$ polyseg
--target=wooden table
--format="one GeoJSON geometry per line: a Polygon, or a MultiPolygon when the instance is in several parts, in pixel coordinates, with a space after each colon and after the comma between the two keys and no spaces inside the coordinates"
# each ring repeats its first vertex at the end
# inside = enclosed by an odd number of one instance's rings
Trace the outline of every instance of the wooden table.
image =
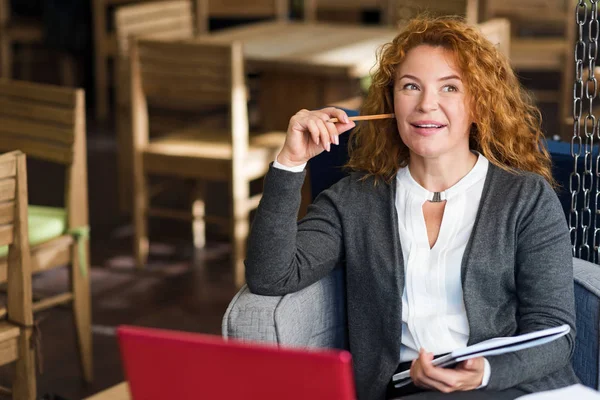
{"type": "Polygon", "coordinates": [[[131,400],[131,399],[127,382],[123,382],[121,383],[87,398],[86,400],[131,400]]]}
{"type": "Polygon", "coordinates": [[[313,109],[357,95],[359,91],[359,78],[367,76],[376,62],[376,50],[382,45],[395,37],[399,30],[393,28],[284,21],[276,21],[246,25],[215,32],[193,40],[223,43],[237,40],[243,42],[247,71],[260,73],[259,103],[264,129],[286,129],[290,117],[301,108],[313,109]]]}

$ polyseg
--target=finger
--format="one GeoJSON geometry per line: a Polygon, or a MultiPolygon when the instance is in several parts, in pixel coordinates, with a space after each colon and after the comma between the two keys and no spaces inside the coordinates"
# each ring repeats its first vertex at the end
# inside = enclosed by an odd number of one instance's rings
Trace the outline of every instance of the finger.
{"type": "Polygon", "coordinates": [[[307,127],[310,133],[311,137],[316,145],[319,145],[320,141],[320,131],[317,125],[315,120],[311,119],[309,119],[307,123],[307,127]]]}
{"type": "Polygon", "coordinates": [[[334,109],[331,113],[332,116],[338,118],[338,121],[342,123],[349,123],[350,121],[348,117],[346,112],[344,110],[336,108],[334,108],[334,109]]]}
{"type": "Polygon", "coordinates": [[[334,123],[326,122],[325,121],[326,130],[327,128],[332,143],[339,145],[338,131],[334,123]]]}
{"type": "Polygon", "coordinates": [[[320,119],[319,118],[316,122],[316,123],[319,128],[321,139],[322,146],[329,152],[330,150],[330,145],[331,141],[328,129],[327,128],[324,121],[320,119]]]}
{"type": "Polygon", "coordinates": [[[420,387],[425,389],[436,390],[448,390],[444,389],[444,385],[438,382],[437,383],[432,379],[426,376],[423,370],[423,366],[420,359],[413,360],[413,365],[411,366],[410,373],[411,378],[416,387],[420,387]]]}
{"type": "Polygon", "coordinates": [[[337,131],[338,135],[351,129],[356,126],[355,122],[350,120],[345,111],[334,107],[330,114],[330,117],[326,120],[329,121],[333,117],[337,118],[338,122],[334,123],[337,131]]]}
{"type": "Polygon", "coordinates": [[[440,382],[436,380],[426,376],[422,376],[420,379],[420,384],[421,382],[422,387],[426,387],[435,390],[440,391],[438,392],[448,393],[456,391],[456,388],[454,387],[449,386],[442,382],[440,382]]]}

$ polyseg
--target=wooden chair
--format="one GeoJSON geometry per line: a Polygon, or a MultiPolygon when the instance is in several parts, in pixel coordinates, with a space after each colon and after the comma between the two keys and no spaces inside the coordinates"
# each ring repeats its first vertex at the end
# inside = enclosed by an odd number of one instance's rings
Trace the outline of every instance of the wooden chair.
{"type": "Polygon", "coordinates": [[[537,72],[552,71],[559,72],[561,76],[560,81],[556,90],[533,90],[533,94],[538,102],[555,103],[559,105],[559,119],[561,123],[571,115],[574,68],[573,53],[575,44],[574,37],[576,31],[574,10],[575,4],[567,0],[534,0],[527,2],[521,2],[517,0],[487,0],[483,9],[483,15],[485,19],[501,17],[510,20],[511,26],[511,63],[517,72],[537,72]],[[525,30],[527,35],[523,34],[525,30]]]}
{"type": "Polygon", "coordinates": [[[283,144],[285,133],[250,134],[248,126],[245,80],[242,47],[237,42],[226,45],[162,42],[143,39],[131,46],[132,97],[134,194],[133,206],[135,230],[134,250],[138,267],[144,267],[148,256],[148,239],[147,218],[151,216],[180,218],[193,221],[194,244],[197,249],[205,246],[205,222],[223,223],[222,219],[206,216],[204,184],[209,181],[229,181],[231,200],[231,218],[228,222],[233,247],[232,258],[236,285],[244,283],[245,242],[249,228],[249,212],[258,205],[261,195],[250,196],[249,182],[263,176],[283,144]],[[174,132],[155,140],[149,140],[148,104],[158,103],[165,107],[170,104],[185,105],[190,109],[210,105],[220,105],[228,109],[230,117],[229,130],[222,131],[197,127],[174,132]],[[199,182],[191,213],[153,208],[149,204],[147,179],[150,174],[179,177],[199,182]]]}
{"type": "MultiPolygon", "coordinates": [[[[114,61],[118,53],[118,46],[116,34],[111,16],[114,11],[119,7],[130,4],[139,3],[148,3],[156,0],[93,0],[92,7],[92,12],[94,24],[94,48],[95,70],[95,98],[96,118],[99,120],[104,120],[108,117],[109,107],[109,61],[114,61]]],[[[204,7],[203,4],[205,0],[194,0],[200,7],[204,7]]],[[[198,31],[205,31],[207,27],[201,26],[198,31]]],[[[118,79],[115,75],[115,81],[118,79]]]]}
{"type": "MultiPolygon", "coordinates": [[[[94,37],[95,77],[95,95],[96,119],[103,120],[107,119],[109,108],[109,73],[108,62],[117,56],[118,48],[114,27],[109,28],[110,12],[116,8],[127,4],[156,1],[157,0],[93,0],[94,37]]],[[[209,30],[208,21],[209,17],[216,18],[265,18],[274,17],[278,19],[286,19],[289,15],[289,8],[287,0],[260,0],[249,2],[242,0],[193,0],[195,19],[196,33],[203,33],[209,30]]]]}
{"type": "MultiPolygon", "coordinates": [[[[208,4],[205,8],[197,7],[201,14],[203,12],[214,18],[240,18],[244,19],[265,18],[274,18],[280,20],[284,20],[289,19],[289,1],[285,0],[256,0],[252,1],[240,0],[207,0],[208,4]]],[[[199,14],[198,20],[207,20],[199,14]]]]}
{"type": "MultiPolygon", "coordinates": [[[[118,7],[114,14],[114,24],[116,36],[118,53],[117,61],[115,90],[116,96],[116,127],[117,143],[119,150],[117,154],[119,207],[122,214],[131,212],[132,176],[130,101],[129,40],[134,37],[147,37],[165,39],[178,39],[191,38],[194,34],[194,8],[191,0],[176,0],[138,3],[118,7]]],[[[158,125],[157,130],[163,130],[167,127],[171,129],[183,123],[175,116],[164,115],[157,116],[155,112],[153,121],[158,125]]]]}
{"type": "Polygon", "coordinates": [[[363,18],[364,11],[378,11],[381,23],[388,23],[388,3],[393,0],[304,0],[303,15],[305,21],[320,21],[350,23],[361,23],[363,18]]]}
{"type": "Polygon", "coordinates": [[[397,25],[402,26],[409,20],[424,12],[434,15],[463,15],[469,23],[474,24],[480,21],[479,14],[479,4],[480,0],[446,0],[442,1],[436,0],[387,0],[387,10],[386,15],[388,25],[397,25]]]}
{"type": "MultiPolygon", "coordinates": [[[[83,374],[86,381],[91,382],[93,378],[90,290],[88,227],[88,209],[84,90],[74,89],[17,81],[0,80],[0,148],[5,150],[20,149],[29,157],[64,165],[66,170],[65,187],[65,208],[29,206],[29,218],[36,223],[30,223],[31,269],[34,274],[68,264],[70,273],[70,291],[34,302],[33,311],[40,311],[61,304],[72,302],[75,326],[78,339],[83,374]]],[[[5,255],[0,260],[0,282],[6,282],[8,261],[5,255]]]]}
{"type": "MultiPolygon", "coordinates": [[[[23,45],[21,52],[23,56],[23,63],[21,69],[21,79],[31,80],[31,66],[33,57],[30,46],[43,44],[45,36],[44,27],[42,20],[37,18],[17,17],[11,14],[10,0],[0,0],[0,77],[9,78],[13,78],[13,45],[17,43],[23,45]]],[[[66,86],[74,86],[76,70],[74,59],[68,54],[62,52],[58,57],[60,76],[61,83],[66,86]]]]}
{"type": "Polygon", "coordinates": [[[3,272],[7,285],[7,305],[2,314],[6,319],[0,322],[0,366],[16,361],[16,369],[14,374],[12,391],[13,399],[36,400],[35,350],[30,346],[34,327],[32,305],[31,268],[28,234],[28,202],[26,156],[18,150],[0,156],[0,246],[8,255],[3,264],[3,272]]]}

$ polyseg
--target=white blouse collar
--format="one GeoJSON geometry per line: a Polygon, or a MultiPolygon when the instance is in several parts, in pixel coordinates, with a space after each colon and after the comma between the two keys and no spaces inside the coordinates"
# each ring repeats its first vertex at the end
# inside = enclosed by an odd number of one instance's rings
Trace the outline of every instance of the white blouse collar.
{"type": "Polygon", "coordinates": [[[467,174],[451,187],[441,192],[431,192],[424,188],[418,183],[413,178],[408,167],[400,168],[396,176],[397,184],[405,187],[412,193],[426,200],[432,201],[435,197],[439,196],[438,201],[442,201],[447,200],[460,193],[467,191],[474,184],[485,178],[488,169],[489,161],[481,153],[474,152],[478,157],[477,161],[473,168],[467,174]]]}

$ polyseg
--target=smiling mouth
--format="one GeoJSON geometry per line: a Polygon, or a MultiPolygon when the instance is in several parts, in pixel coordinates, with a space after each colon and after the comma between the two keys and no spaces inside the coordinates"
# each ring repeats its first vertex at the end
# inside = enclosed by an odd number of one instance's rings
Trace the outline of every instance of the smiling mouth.
{"type": "Polygon", "coordinates": [[[413,126],[417,128],[433,129],[437,129],[445,127],[447,125],[431,124],[410,124],[413,126]]]}

